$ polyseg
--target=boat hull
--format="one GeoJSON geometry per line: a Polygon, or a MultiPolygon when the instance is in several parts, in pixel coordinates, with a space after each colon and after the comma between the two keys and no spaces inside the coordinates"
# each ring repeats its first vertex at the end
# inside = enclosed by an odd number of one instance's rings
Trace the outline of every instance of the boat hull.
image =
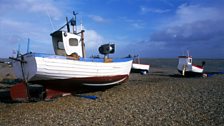
{"type": "Polygon", "coordinates": [[[203,73],[203,69],[204,71],[203,67],[199,67],[192,65],[186,65],[185,68],[186,66],[185,70],[183,65],[178,65],[178,72],[182,74],[182,76],[184,72],[184,76],[201,76],[203,73]]]}
{"type": "Polygon", "coordinates": [[[109,86],[119,84],[124,82],[128,80],[129,76],[127,75],[117,75],[119,76],[103,77],[98,77],[80,78],[76,78],[64,79],[46,80],[30,81],[30,83],[35,84],[39,84],[43,85],[46,89],[51,89],[64,91],[66,92],[71,91],[78,88],[82,85],[91,86],[109,86]]]}
{"type": "Polygon", "coordinates": [[[24,55],[24,59],[26,63],[21,64],[20,62],[16,61],[12,64],[17,78],[23,79],[25,78],[28,82],[32,83],[41,84],[47,87],[71,87],[74,85],[79,84],[95,86],[103,86],[112,85],[116,84],[121,83],[127,80],[130,73],[132,61],[131,59],[116,59],[109,63],[105,63],[103,59],[80,58],[80,60],[75,60],[70,57],[52,55],[40,54],[33,53],[24,55]]]}
{"type": "MultiPolygon", "coordinates": [[[[201,73],[190,71],[185,71],[185,75],[184,76],[190,77],[201,76],[204,74],[202,73],[201,73]]],[[[181,75],[183,72],[184,71],[178,70],[178,71],[181,75]]]]}
{"type": "Polygon", "coordinates": [[[144,72],[144,70],[147,74],[149,72],[150,66],[150,65],[143,64],[133,63],[132,65],[131,72],[136,73],[144,72]]]}

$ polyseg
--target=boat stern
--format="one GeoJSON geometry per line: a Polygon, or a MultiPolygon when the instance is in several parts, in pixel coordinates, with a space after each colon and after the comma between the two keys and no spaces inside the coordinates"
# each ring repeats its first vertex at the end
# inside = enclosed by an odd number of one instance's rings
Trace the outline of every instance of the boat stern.
{"type": "Polygon", "coordinates": [[[29,53],[23,55],[18,58],[16,59],[18,60],[13,60],[12,63],[14,74],[15,74],[17,79],[25,80],[27,81],[31,80],[34,75],[36,74],[37,70],[37,66],[35,56],[35,54],[29,53]]]}

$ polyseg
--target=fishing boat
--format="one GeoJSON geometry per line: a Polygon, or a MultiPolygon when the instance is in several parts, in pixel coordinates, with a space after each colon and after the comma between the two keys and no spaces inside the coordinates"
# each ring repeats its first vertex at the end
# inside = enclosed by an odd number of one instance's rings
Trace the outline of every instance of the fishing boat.
{"type": "Polygon", "coordinates": [[[179,61],[177,68],[179,72],[179,74],[180,72],[182,76],[202,76],[203,74],[205,62],[203,60],[202,65],[198,65],[192,64],[192,56],[188,56],[190,55],[186,56],[180,56],[178,57],[179,61]]]}
{"type": "Polygon", "coordinates": [[[134,56],[134,59],[132,65],[131,72],[136,73],[141,73],[143,75],[147,74],[148,72],[149,74],[150,65],[146,64],[142,64],[141,65],[139,56],[134,56]]]}
{"type": "Polygon", "coordinates": [[[66,16],[66,24],[58,30],[52,33],[51,34],[53,45],[54,50],[55,54],[29,53],[24,54],[19,56],[18,58],[14,58],[13,67],[15,74],[18,79],[22,79],[30,83],[36,84],[40,84],[47,88],[56,88],[60,89],[64,88],[68,89],[72,89],[73,86],[79,84],[83,85],[96,86],[105,86],[117,84],[124,82],[129,78],[132,63],[132,59],[130,58],[113,59],[109,57],[109,54],[113,54],[115,51],[115,44],[105,44],[99,47],[99,52],[105,57],[99,58],[87,58],[86,56],[84,40],[84,29],[79,32],[75,31],[76,23],[76,13],[73,18],[69,21],[66,16]],[[74,28],[70,33],[70,24],[74,28]],[[67,26],[67,31],[62,29],[67,26]]]}

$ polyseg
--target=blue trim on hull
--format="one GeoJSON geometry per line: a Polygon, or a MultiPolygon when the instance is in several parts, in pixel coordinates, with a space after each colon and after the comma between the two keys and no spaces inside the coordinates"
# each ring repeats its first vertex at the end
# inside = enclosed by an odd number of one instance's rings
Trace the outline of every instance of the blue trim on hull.
{"type": "MultiPolygon", "coordinates": [[[[36,57],[49,58],[60,59],[73,60],[68,58],[69,57],[56,55],[51,54],[37,53],[32,53],[30,54],[36,57]]],[[[79,61],[92,62],[104,62],[104,59],[96,58],[80,58],[79,61]]],[[[117,59],[115,58],[111,61],[114,62],[125,62],[133,60],[132,58],[123,58],[117,59]]],[[[27,55],[29,55],[28,53],[27,55]]]]}

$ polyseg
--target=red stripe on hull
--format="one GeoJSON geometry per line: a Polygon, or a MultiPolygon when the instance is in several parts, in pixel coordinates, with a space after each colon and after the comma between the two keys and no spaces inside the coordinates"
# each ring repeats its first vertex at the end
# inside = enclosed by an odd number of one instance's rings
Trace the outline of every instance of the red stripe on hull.
{"type": "Polygon", "coordinates": [[[122,83],[128,80],[129,75],[120,75],[116,76],[113,76],[97,77],[78,78],[61,79],[49,80],[44,80],[32,81],[28,83],[39,84],[40,84],[44,86],[44,87],[48,89],[65,90],[71,90],[75,89],[81,85],[84,84],[92,84],[103,85],[105,84],[115,82],[124,79],[124,80],[118,83],[122,83]]]}
{"type": "Polygon", "coordinates": [[[203,69],[203,66],[195,65],[191,65],[200,69],[203,69]]]}

